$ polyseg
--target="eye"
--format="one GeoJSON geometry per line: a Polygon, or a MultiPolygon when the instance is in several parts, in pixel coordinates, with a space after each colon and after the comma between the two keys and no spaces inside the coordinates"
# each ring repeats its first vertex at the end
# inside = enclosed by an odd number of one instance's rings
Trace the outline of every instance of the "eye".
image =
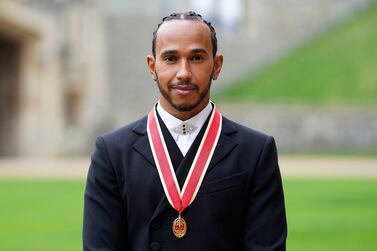
{"type": "Polygon", "coordinates": [[[200,55],[194,55],[193,57],[192,55],[192,60],[195,61],[199,61],[205,59],[200,55]]]}
{"type": "Polygon", "coordinates": [[[178,59],[174,56],[167,56],[165,57],[164,57],[163,61],[171,63],[172,62],[176,62],[177,60],[178,59]]]}

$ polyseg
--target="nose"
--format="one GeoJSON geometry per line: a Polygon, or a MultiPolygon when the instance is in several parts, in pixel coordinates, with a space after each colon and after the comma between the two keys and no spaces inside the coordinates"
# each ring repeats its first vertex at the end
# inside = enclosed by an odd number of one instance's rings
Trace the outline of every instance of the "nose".
{"type": "Polygon", "coordinates": [[[181,81],[187,81],[191,79],[192,74],[189,63],[187,60],[182,60],[179,66],[179,68],[177,72],[177,79],[181,81]]]}

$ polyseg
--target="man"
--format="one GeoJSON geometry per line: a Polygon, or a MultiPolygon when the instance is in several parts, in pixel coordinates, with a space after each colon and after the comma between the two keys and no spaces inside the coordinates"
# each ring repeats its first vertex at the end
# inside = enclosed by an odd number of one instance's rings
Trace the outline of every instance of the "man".
{"type": "Polygon", "coordinates": [[[83,235],[84,250],[218,250],[245,250],[260,251],[285,250],[285,242],[287,233],[283,193],[274,138],[225,119],[210,100],[210,82],[218,78],[223,62],[223,56],[217,54],[217,40],[214,28],[197,13],[188,12],[169,15],[159,24],[153,35],[152,55],[146,56],[151,78],[156,82],[161,94],[159,101],[147,116],[131,124],[97,138],[96,147],[89,170],[85,194],[85,201],[83,235]]]}

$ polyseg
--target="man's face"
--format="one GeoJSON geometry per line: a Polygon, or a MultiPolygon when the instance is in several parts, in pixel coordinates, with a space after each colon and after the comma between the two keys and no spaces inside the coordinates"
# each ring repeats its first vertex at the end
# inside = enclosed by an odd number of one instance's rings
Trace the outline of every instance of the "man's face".
{"type": "Polygon", "coordinates": [[[212,52],[211,34],[207,25],[199,21],[177,20],[167,22],[160,26],[157,34],[156,45],[156,57],[148,56],[147,58],[149,69],[153,79],[157,82],[161,94],[160,103],[166,110],[174,115],[181,114],[193,115],[202,110],[208,104],[210,87],[212,79],[216,79],[220,72],[223,59],[221,55],[216,55],[214,59],[212,52]]]}

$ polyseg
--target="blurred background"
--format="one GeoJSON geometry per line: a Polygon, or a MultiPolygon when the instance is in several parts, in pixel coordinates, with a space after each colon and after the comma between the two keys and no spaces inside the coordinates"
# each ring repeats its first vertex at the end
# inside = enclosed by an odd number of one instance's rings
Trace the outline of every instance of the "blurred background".
{"type": "Polygon", "coordinates": [[[163,17],[173,12],[193,10],[201,14],[215,26],[219,42],[219,51],[225,59],[221,77],[212,84],[212,97],[225,116],[274,136],[280,152],[280,165],[284,181],[289,225],[288,250],[375,250],[377,229],[377,0],[371,0],[146,0],[0,0],[0,250],[80,250],[83,197],[85,178],[96,136],[133,121],[145,115],[157,100],[159,91],[149,76],[146,66],[146,55],[151,53],[152,32],[163,17]]]}

